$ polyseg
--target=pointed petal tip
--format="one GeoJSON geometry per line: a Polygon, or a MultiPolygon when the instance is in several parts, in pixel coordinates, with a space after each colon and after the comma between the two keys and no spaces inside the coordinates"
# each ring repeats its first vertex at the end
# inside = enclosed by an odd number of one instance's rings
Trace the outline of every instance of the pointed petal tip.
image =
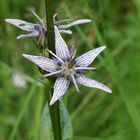
{"type": "Polygon", "coordinates": [[[89,22],[93,22],[92,21],[91,19],[86,19],[87,23],[89,22]]]}
{"type": "Polygon", "coordinates": [[[70,35],[72,34],[72,31],[70,30],[59,30],[60,33],[64,33],[70,35]]]}
{"type": "Polygon", "coordinates": [[[103,49],[106,49],[106,45],[104,45],[100,47],[103,49]]]}
{"type": "Polygon", "coordinates": [[[26,54],[22,54],[22,55],[24,58],[26,54]]]}
{"type": "Polygon", "coordinates": [[[6,22],[9,20],[7,19],[3,20],[6,22]]]}
{"type": "Polygon", "coordinates": [[[8,22],[9,22],[10,19],[6,19],[3,21],[8,22]]]}
{"type": "Polygon", "coordinates": [[[54,104],[50,102],[49,105],[52,106],[54,104]]]}
{"type": "Polygon", "coordinates": [[[6,22],[10,24],[13,22],[10,22],[14,19],[5,19],[5,23],[6,22]]]}
{"type": "Polygon", "coordinates": [[[81,20],[81,23],[88,23],[92,21],[91,19],[78,19],[80,20],[76,20],[80,22],[81,20]]]}
{"type": "Polygon", "coordinates": [[[112,90],[108,87],[106,86],[105,85],[106,89],[104,89],[104,91],[110,94],[112,94],[112,90]]]}
{"type": "MultiPolygon", "coordinates": [[[[103,86],[104,88],[101,89],[102,90],[110,94],[112,94],[112,90],[108,86],[105,86],[104,83],[103,86]]],[[[100,88],[99,89],[100,89],[100,88]]]]}
{"type": "Polygon", "coordinates": [[[22,54],[23,57],[28,58],[29,55],[25,54],[22,54]]]}
{"type": "Polygon", "coordinates": [[[22,54],[23,57],[29,60],[31,60],[32,55],[24,54],[22,54]]]}
{"type": "Polygon", "coordinates": [[[108,89],[108,93],[111,94],[112,94],[112,90],[110,89],[108,89]]]}
{"type": "Polygon", "coordinates": [[[18,40],[22,38],[20,37],[19,35],[16,39],[18,40]]]}
{"type": "Polygon", "coordinates": [[[55,100],[51,100],[49,104],[51,106],[55,104],[53,103],[57,102],[55,100]]]}
{"type": "Polygon", "coordinates": [[[73,33],[71,32],[73,31],[69,30],[66,32],[71,35],[73,33]]]}

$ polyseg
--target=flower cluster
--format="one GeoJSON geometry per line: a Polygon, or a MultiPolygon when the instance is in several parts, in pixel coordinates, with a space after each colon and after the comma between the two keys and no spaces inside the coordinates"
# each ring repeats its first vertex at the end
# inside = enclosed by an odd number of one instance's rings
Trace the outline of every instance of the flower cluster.
{"type": "MultiPolygon", "coordinates": [[[[76,57],[76,49],[74,46],[69,49],[66,44],[60,33],[65,33],[69,34],[72,33],[71,31],[66,29],[74,25],[91,22],[90,21],[89,19],[83,19],[74,21],[67,24],[62,24],[60,23],[68,22],[70,20],[57,21],[56,18],[57,15],[54,15],[54,20],[55,42],[55,53],[50,50],[46,49],[46,51],[52,55],[52,59],[46,57],[42,55],[38,56],[33,55],[23,54],[23,58],[24,57],[35,64],[47,73],[42,76],[45,78],[52,76],[56,78],[56,80],[54,84],[54,89],[53,96],[51,100],[50,105],[52,105],[63,96],[66,92],[71,82],[72,83],[73,83],[78,93],[79,91],[78,84],[81,84],[88,87],[97,88],[107,92],[110,93],[112,92],[110,88],[99,82],[89,78],[84,75],[86,71],[93,71],[97,68],[93,67],[89,67],[89,66],[95,59],[106,47],[107,46],[103,46],[89,51],[78,57],[76,57]]],[[[40,22],[40,24],[34,24],[26,22],[21,20],[13,19],[6,19],[6,23],[7,22],[16,26],[23,30],[24,30],[30,33],[26,35],[22,35],[18,36],[18,40],[19,39],[27,37],[39,37],[38,41],[42,43],[46,40],[47,29],[46,28],[44,21],[42,20],[33,12],[33,14],[37,17],[40,22]]]]}
{"type": "MultiPolygon", "coordinates": [[[[36,44],[41,44],[43,46],[45,45],[47,41],[46,37],[47,33],[46,24],[44,21],[44,19],[42,19],[33,11],[32,10],[33,15],[38,19],[39,23],[30,23],[22,20],[16,19],[7,19],[5,20],[6,22],[15,26],[27,32],[29,34],[23,34],[18,36],[17,39],[21,39],[25,38],[36,37],[38,38],[38,43],[36,44]]],[[[66,30],[69,28],[75,25],[91,22],[91,20],[87,19],[82,19],[74,21],[73,21],[70,19],[57,21],[56,19],[57,15],[56,13],[53,18],[54,20],[54,25],[58,28],[60,33],[71,34],[72,34],[72,31],[70,30],[66,30]],[[63,24],[66,23],[68,24],[63,24]],[[71,21],[73,22],[70,22],[71,21]]]]}

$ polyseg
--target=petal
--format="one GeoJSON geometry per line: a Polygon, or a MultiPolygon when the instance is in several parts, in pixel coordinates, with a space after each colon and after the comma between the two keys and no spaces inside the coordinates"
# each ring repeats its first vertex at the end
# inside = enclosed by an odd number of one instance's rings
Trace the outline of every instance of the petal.
{"type": "Polygon", "coordinates": [[[13,25],[23,30],[28,31],[33,31],[36,29],[33,27],[37,25],[38,27],[38,24],[33,24],[22,20],[14,19],[6,19],[5,21],[8,23],[13,25]]]}
{"type": "Polygon", "coordinates": [[[35,37],[39,36],[39,32],[33,32],[29,34],[23,34],[17,37],[17,39],[21,39],[26,38],[35,37]]]}
{"type": "Polygon", "coordinates": [[[103,84],[99,82],[86,77],[87,76],[82,75],[78,77],[77,76],[76,80],[78,83],[88,87],[91,87],[100,89],[109,93],[112,93],[111,89],[106,86],[103,84]]]}
{"type": "Polygon", "coordinates": [[[61,25],[58,26],[59,29],[66,29],[70,27],[75,25],[87,23],[91,22],[91,20],[89,19],[79,19],[81,20],[77,20],[70,23],[69,24],[61,25]]]}
{"type": "Polygon", "coordinates": [[[57,65],[54,60],[52,60],[48,58],[41,56],[37,56],[31,55],[23,54],[23,58],[24,57],[32,62],[42,69],[49,72],[53,72],[56,71],[57,67],[57,65]]]}
{"type": "Polygon", "coordinates": [[[54,91],[53,96],[51,100],[50,105],[53,105],[56,101],[60,99],[60,97],[62,97],[66,92],[68,88],[70,83],[69,80],[66,79],[66,77],[58,77],[54,85],[54,91]]]}
{"type": "Polygon", "coordinates": [[[55,41],[56,55],[62,59],[62,60],[66,60],[70,58],[70,56],[68,48],[65,42],[61,36],[57,27],[55,25],[55,41]]]}
{"type": "Polygon", "coordinates": [[[77,65],[80,66],[84,66],[85,67],[91,64],[94,60],[106,47],[107,46],[101,46],[103,47],[99,47],[90,51],[89,51],[86,53],[82,55],[77,58],[76,57],[76,61],[75,59],[77,65]]]}

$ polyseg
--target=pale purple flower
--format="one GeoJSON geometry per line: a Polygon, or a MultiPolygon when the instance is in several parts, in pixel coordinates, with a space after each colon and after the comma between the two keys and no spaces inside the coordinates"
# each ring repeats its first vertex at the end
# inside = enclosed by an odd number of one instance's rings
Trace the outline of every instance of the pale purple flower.
{"type": "Polygon", "coordinates": [[[44,45],[46,42],[47,41],[46,38],[47,29],[45,28],[45,24],[43,20],[38,17],[36,13],[32,11],[32,12],[37,19],[39,20],[39,23],[32,23],[17,19],[5,19],[6,22],[15,26],[27,32],[29,34],[23,34],[18,36],[17,39],[21,39],[25,38],[36,37],[38,38],[38,44],[44,45]]]}
{"type": "Polygon", "coordinates": [[[66,92],[71,82],[73,83],[78,93],[79,91],[79,89],[77,83],[81,84],[88,87],[97,88],[107,92],[110,93],[112,92],[110,88],[109,88],[103,84],[97,81],[93,80],[89,78],[84,75],[85,71],[91,70],[95,70],[95,68],[93,67],[88,67],[94,60],[106,47],[104,46],[91,50],[87,52],[79,57],[75,58],[76,50],[73,46],[71,49],[68,49],[68,48],[65,42],[61,36],[59,31],[57,27],[55,25],[55,48],[56,54],[55,54],[49,50],[46,50],[54,57],[53,59],[47,58],[43,56],[38,56],[23,54],[24,57],[29,60],[36,64],[39,67],[45,71],[46,71],[46,74],[42,76],[45,78],[51,76],[57,77],[54,85],[54,91],[53,96],[51,100],[50,105],[52,105],[63,96],[66,92]]]}
{"type": "MultiPolygon", "coordinates": [[[[20,39],[32,37],[38,37],[38,43],[41,43],[39,44],[44,45],[46,42],[46,35],[47,31],[44,20],[45,19],[41,19],[36,13],[32,11],[32,12],[34,15],[39,21],[39,23],[32,23],[17,19],[6,19],[5,21],[10,24],[11,24],[27,32],[29,34],[23,34],[18,36],[17,39],[20,39]]],[[[80,24],[91,22],[91,20],[87,19],[82,19],[78,20],[65,24],[64,23],[69,21],[71,20],[65,20],[57,21],[56,18],[57,14],[55,14],[53,18],[54,18],[54,26],[55,24],[58,28],[60,32],[61,33],[72,34],[72,31],[71,30],[67,30],[69,27],[80,24]]]]}

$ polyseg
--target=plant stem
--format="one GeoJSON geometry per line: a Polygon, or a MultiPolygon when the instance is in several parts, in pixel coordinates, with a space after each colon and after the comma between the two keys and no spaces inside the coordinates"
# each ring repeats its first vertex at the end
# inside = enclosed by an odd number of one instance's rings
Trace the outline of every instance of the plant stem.
{"type": "Polygon", "coordinates": [[[46,17],[47,29],[47,34],[48,46],[49,50],[53,50],[51,51],[55,52],[55,40],[54,29],[53,14],[53,10],[51,1],[53,0],[45,0],[46,13],[46,17]]]}
{"type": "MultiPolygon", "coordinates": [[[[55,39],[54,30],[53,15],[53,10],[51,1],[53,0],[45,0],[46,14],[47,31],[47,35],[48,45],[49,50],[53,51],[54,53],[55,51],[55,39]]],[[[54,136],[54,140],[62,140],[61,137],[61,132],[60,117],[59,102],[58,100],[53,106],[49,106],[50,115],[53,129],[54,136]]],[[[51,89],[50,91],[51,93],[49,94],[52,94],[53,89],[50,85],[51,89]]],[[[50,97],[48,94],[48,104],[50,101],[50,97]]],[[[52,84],[51,82],[50,84],[52,84]]]]}

